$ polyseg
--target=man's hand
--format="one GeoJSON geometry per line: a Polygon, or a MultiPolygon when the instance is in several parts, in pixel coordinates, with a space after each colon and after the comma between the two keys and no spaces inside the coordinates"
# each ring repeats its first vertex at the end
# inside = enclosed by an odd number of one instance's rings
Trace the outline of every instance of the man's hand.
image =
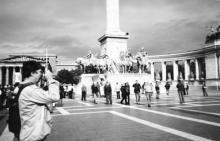
{"type": "Polygon", "coordinates": [[[52,72],[48,70],[46,70],[45,75],[46,80],[49,82],[53,80],[52,72]]]}

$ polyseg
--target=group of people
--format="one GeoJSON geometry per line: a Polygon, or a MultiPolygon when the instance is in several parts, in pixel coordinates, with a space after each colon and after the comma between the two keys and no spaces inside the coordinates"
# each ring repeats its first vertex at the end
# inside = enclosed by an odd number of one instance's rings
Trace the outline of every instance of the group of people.
{"type": "MultiPolygon", "coordinates": [[[[91,86],[91,90],[94,104],[97,104],[97,98],[101,97],[105,97],[106,99],[106,104],[112,104],[112,95],[114,89],[114,92],[115,92],[117,99],[121,99],[120,103],[123,104],[130,105],[130,93],[131,87],[130,89],[130,84],[127,82],[123,84],[119,84],[117,81],[115,87],[113,88],[110,82],[108,81],[104,82],[100,82],[102,83],[100,84],[97,82],[93,82],[93,84],[91,86]]],[[[146,95],[148,108],[149,107],[151,107],[151,97],[153,93],[153,84],[149,82],[145,82],[141,85],[137,79],[133,86],[136,99],[136,104],[140,104],[141,93],[146,95]]],[[[87,93],[88,90],[86,85],[84,84],[82,84],[81,91],[82,96],[81,99],[82,101],[86,101],[87,93]]],[[[155,86],[155,88],[157,92],[156,99],[159,99],[160,90],[159,89],[159,85],[158,82],[155,86]]]]}
{"type": "MultiPolygon", "coordinates": [[[[105,81],[107,82],[102,81],[100,85],[98,82],[94,82],[91,86],[92,95],[94,99],[94,103],[97,104],[97,98],[100,97],[106,97],[106,104],[112,104],[112,94],[114,89],[117,99],[121,99],[120,103],[123,104],[130,105],[130,97],[131,91],[130,84],[127,82],[123,84],[119,84],[117,81],[113,89],[110,83],[111,82],[105,81]]],[[[155,89],[156,95],[155,99],[160,99],[160,82],[156,81],[154,88],[152,82],[145,82],[141,85],[136,79],[136,81],[132,86],[134,91],[133,92],[135,95],[135,100],[136,104],[140,104],[141,94],[144,94],[146,97],[146,105],[151,108],[151,101],[154,89],[155,89]]],[[[185,102],[184,99],[184,95],[188,95],[189,93],[189,87],[188,83],[181,80],[178,80],[178,82],[176,86],[179,99],[181,104],[185,102]]],[[[81,100],[86,102],[87,88],[85,84],[83,84],[81,90],[82,88],[82,96],[81,100]]],[[[164,86],[165,87],[167,96],[169,96],[169,91],[172,83],[169,81],[167,81],[164,86]]],[[[204,96],[208,96],[206,89],[207,89],[205,82],[202,86],[203,94],[204,96]]]]}

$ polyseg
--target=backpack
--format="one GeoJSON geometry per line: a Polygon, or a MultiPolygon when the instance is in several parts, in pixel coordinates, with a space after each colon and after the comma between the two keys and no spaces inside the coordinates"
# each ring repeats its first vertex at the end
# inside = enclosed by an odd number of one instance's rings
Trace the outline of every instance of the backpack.
{"type": "Polygon", "coordinates": [[[18,100],[21,92],[24,88],[32,84],[20,84],[18,87],[19,89],[17,93],[12,93],[13,97],[10,99],[9,112],[8,123],[8,127],[10,132],[14,133],[15,136],[19,138],[20,131],[21,127],[21,124],[19,112],[19,104],[18,100]]]}

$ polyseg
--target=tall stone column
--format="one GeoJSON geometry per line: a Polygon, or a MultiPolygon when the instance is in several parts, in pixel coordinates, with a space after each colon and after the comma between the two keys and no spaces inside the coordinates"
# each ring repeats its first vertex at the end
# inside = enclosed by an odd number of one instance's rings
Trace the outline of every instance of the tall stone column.
{"type": "Polygon", "coordinates": [[[196,80],[199,80],[199,66],[198,59],[195,59],[195,70],[196,76],[196,80]]]}
{"type": "Polygon", "coordinates": [[[151,78],[153,82],[154,80],[154,64],[155,63],[151,62],[151,78]]]}
{"type": "Polygon", "coordinates": [[[173,76],[174,74],[173,79],[176,80],[177,80],[178,76],[178,66],[177,61],[173,61],[173,76]]]}
{"type": "Polygon", "coordinates": [[[9,83],[9,67],[6,67],[6,77],[5,82],[6,80],[5,84],[8,85],[9,83]]]}
{"type": "Polygon", "coordinates": [[[106,8],[107,12],[106,10],[107,16],[107,34],[111,34],[115,32],[119,32],[120,31],[119,20],[119,0],[106,0],[106,4],[107,10],[106,8]]]}
{"type": "Polygon", "coordinates": [[[190,71],[189,62],[190,61],[186,60],[184,62],[185,76],[185,80],[189,80],[189,75],[190,71]]]}
{"type": "Polygon", "coordinates": [[[0,67],[0,83],[2,86],[2,67],[0,67]]]}
{"type": "Polygon", "coordinates": [[[162,66],[162,81],[166,81],[166,62],[161,62],[162,66]]]}

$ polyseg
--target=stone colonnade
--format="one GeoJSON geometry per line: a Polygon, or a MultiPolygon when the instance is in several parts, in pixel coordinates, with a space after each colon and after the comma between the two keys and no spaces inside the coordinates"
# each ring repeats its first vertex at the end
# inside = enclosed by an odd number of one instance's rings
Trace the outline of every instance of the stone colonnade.
{"type": "Polygon", "coordinates": [[[150,60],[151,73],[151,77],[153,80],[157,80],[156,75],[155,73],[159,73],[162,74],[159,76],[161,76],[160,80],[163,81],[171,80],[176,81],[179,79],[188,80],[198,80],[205,79],[206,70],[204,65],[202,64],[205,64],[205,59],[204,57],[202,58],[194,58],[188,59],[190,58],[179,60],[177,60],[178,58],[175,60],[169,60],[171,59],[163,60],[162,59],[158,60],[154,59],[150,60]],[[161,67],[159,71],[158,68],[155,68],[155,63],[159,63],[161,67]],[[168,69],[168,66],[170,66],[170,69],[168,69]],[[170,73],[170,76],[167,75],[170,73]],[[172,78],[169,78],[170,77],[172,78]]]}
{"type": "Polygon", "coordinates": [[[5,65],[7,66],[2,65],[1,67],[0,65],[0,84],[4,86],[5,85],[13,85],[17,82],[20,82],[22,79],[22,66],[20,65],[5,65]]]}

